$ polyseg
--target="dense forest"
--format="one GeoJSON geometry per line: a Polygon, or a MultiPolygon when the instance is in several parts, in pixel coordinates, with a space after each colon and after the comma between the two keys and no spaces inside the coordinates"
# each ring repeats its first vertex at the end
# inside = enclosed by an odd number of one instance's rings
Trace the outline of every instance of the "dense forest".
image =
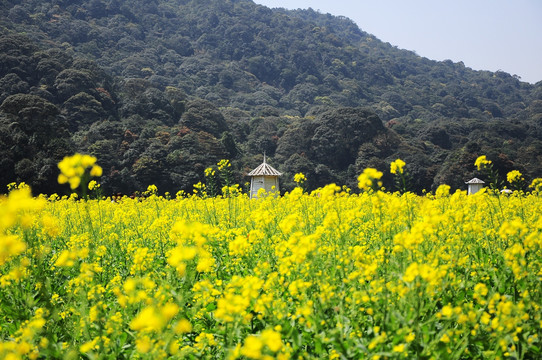
{"type": "Polygon", "coordinates": [[[365,32],[347,18],[306,10],[270,9],[247,0],[3,0],[0,5],[0,188],[13,181],[30,183],[35,192],[49,193],[66,191],[56,183],[58,160],[76,151],[95,155],[105,171],[101,181],[104,192],[129,194],[155,183],[161,192],[191,191],[192,184],[204,179],[204,169],[224,158],[232,161],[237,182],[247,182],[246,173],[259,164],[265,151],[271,164],[284,173],[281,186],[286,190],[293,187],[293,173],[304,172],[310,189],[332,182],[353,187],[357,176],[365,167],[375,167],[385,172],[384,183],[393,188],[388,164],[399,157],[407,163],[413,191],[431,190],[443,182],[460,189],[471,176],[479,176],[473,165],[477,156],[485,153],[502,175],[514,168],[520,170],[527,179],[542,176],[542,82],[533,85],[505,72],[474,71],[461,63],[433,61],[384,42],[365,32]]]}

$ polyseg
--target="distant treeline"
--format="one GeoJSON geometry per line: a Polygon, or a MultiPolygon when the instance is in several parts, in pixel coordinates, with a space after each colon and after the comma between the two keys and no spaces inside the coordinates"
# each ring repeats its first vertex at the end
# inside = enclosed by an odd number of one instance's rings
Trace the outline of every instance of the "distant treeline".
{"type": "Polygon", "coordinates": [[[542,176],[542,81],[534,86],[504,72],[473,71],[461,63],[431,61],[383,42],[359,29],[351,20],[307,10],[269,9],[247,0],[122,0],[31,0],[25,1],[5,0],[0,7],[0,188],[13,181],[30,183],[36,192],[64,192],[56,182],[58,161],[75,151],[95,155],[103,169],[102,186],[105,193],[132,193],[154,183],[162,192],[191,191],[191,186],[204,178],[203,170],[225,157],[232,161],[237,182],[245,183],[244,175],[261,162],[264,151],[275,168],[283,172],[282,189],[292,189],[294,173],[304,172],[309,189],[333,182],[354,187],[357,175],[366,167],[375,167],[385,172],[384,183],[389,188],[394,187],[388,164],[397,158],[403,159],[412,178],[412,191],[433,190],[443,182],[460,189],[471,176],[479,176],[473,165],[478,155],[486,154],[503,177],[510,170],[519,169],[527,179],[542,176]]]}

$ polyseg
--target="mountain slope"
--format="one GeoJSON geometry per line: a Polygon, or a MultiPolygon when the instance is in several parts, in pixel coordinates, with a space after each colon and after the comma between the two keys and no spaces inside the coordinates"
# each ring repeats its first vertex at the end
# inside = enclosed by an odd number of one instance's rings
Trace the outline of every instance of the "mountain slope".
{"type": "MultiPolygon", "coordinates": [[[[263,151],[277,159],[277,165],[288,177],[304,168],[315,187],[331,181],[353,185],[355,174],[367,166],[379,166],[383,171],[394,157],[404,158],[414,176],[414,190],[428,189],[444,182],[459,188],[473,172],[473,158],[486,152],[503,174],[514,166],[532,177],[540,175],[542,82],[533,86],[503,72],[476,72],[459,63],[432,61],[386,44],[359,29],[351,20],[310,11],[271,10],[247,0],[227,1],[136,0],[3,1],[0,6],[1,14],[0,104],[2,123],[0,149],[6,155],[13,153],[14,144],[28,145],[11,124],[22,121],[21,114],[6,110],[13,101],[34,103],[31,98],[9,98],[18,94],[36,95],[56,108],[54,117],[65,124],[66,133],[55,134],[66,144],[65,151],[90,151],[105,164],[104,188],[110,191],[132,192],[154,182],[164,191],[189,190],[192,183],[202,179],[203,169],[222,157],[233,158],[239,176],[258,162],[263,151]],[[366,112],[347,108],[371,108],[384,124],[381,137],[394,140],[388,143],[375,134],[368,140],[358,133],[351,142],[338,142],[332,147],[325,145],[349,123],[355,129],[373,116],[366,112]],[[292,143],[292,132],[302,131],[312,139],[306,148],[292,143]],[[342,159],[328,160],[339,154],[349,154],[342,159]],[[357,115],[357,122],[346,113],[357,115]]],[[[51,176],[36,180],[29,175],[44,172],[41,158],[56,160],[45,152],[34,148],[10,157],[10,169],[0,181],[25,181],[42,184],[39,190],[52,191],[51,176]],[[27,168],[30,161],[33,171],[15,170],[27,168]]],[[[43,129],[33,131],[40,136],[43,129]]]]}

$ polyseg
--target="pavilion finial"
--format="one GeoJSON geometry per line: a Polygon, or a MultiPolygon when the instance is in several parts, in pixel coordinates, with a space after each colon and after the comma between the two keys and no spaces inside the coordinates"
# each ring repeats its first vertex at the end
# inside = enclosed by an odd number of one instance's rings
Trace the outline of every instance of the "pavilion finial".
{"type": "Polygon", "coordinates": [[[263,159],[263,163],[266,163],[266,153],[264,150],[263,159]]]}

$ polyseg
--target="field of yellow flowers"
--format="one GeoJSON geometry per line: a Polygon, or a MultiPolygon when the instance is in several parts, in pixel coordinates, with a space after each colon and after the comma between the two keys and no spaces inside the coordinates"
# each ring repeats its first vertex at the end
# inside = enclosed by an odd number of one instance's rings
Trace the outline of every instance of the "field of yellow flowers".
{"type": "MultiPolygon", "coordinates": [[[[27,187],[16,188],[0,201],[0,358],[121,359],[314,359],[541,359],[542,328],[542,198],[538,192],[501,196],[482,192],[468,196],[462,190],[449,195],[449,188],[441,186],[435,195],[420,196],[369,190],[357,195],[332,184],[308,194],[299,187],[282,197],[269,196],[251,200],[240,193],[225,197],[178,196],[172,200],[152,193],[140,198],[80,200],[76,197],[32,197],[27,187]]],[[[61,181],[79,184],[68,176],[61,181]]],[[[360,175],[360,185],[368,178],[360,175]]]]}

